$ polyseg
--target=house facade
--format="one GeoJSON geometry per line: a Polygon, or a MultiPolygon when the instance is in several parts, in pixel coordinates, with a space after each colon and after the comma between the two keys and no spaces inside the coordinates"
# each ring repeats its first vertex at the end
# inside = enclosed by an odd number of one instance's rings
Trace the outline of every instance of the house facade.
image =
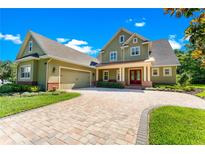
{"type": "Polygon", "coordinates": [[[178,60],[173,51],[168,41],[166,40],[150,41],[144,37],[138,34],[130,32],[125,29],[120,29],[106,45],[102,49],[98,57],[100,62],[96,67],[96,81],[115,82],[120,82],[127,86],[134,85],[140,85],[144,87],[150,87],[154,83],[176,84],[176,69],[179,64],[178,60]]]}
{"type": "Polygon", "coordinates": [[[16,59],[17,67],[17,84],[23,84],[36,85],[40,86],[42,90],[68,89],[76,88],[93,86],[95,79],[95,65],[97,64],[98,60],[83,53],[68,47],[34,32],[30,31],[27,34],[23,44],[18,54],[16,59]]]}
{"type": "Polygon", "coordinates": [[[146,87],[152,86],[153,83],[161,83],[172,84],[176,83],[176,69],[179,63],[168,41],[166,40],[150,41],[137,33],[132,33],[125,29],[120,29],[108,43],[103,48],[99,54],[98,59],[94,58],[76,50],[59,43],[34,32],[30,31],[28,32],[19,52],[16,59],[17,67],[17,84],[23,84],[38,85],[43,90],[68,89],[94,86],[96,81],[113,82],[120,82],[127,86],[132,85],[138,85],[146,87]]]}

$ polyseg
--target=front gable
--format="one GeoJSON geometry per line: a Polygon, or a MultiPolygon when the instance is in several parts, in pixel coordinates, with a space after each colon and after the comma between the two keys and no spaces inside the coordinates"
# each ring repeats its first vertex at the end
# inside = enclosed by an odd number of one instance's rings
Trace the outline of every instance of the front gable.
{"type": "Polygon", "coordinates": [[[29,56],[30,55],[36,55],[40,56],[45,55],[45,53],[40,46],[33,36],[29,33],[31,32],[28,32],[24,41],[17,56],[17,60],[18,59],[29,56]],[[32,44],[32,48],[30,51],[29,47],[30,49],[30,44],[29,46],[30,42],[32,44]]]}
{"type": "Polygon", "coordinates": [[[132,34],[132,33],[126,31],[122,29],[121,30],[117,32],[113,38],[106,44],[102,51],[101,55],[101,59],[103,63],[109,63],[110,53],[110,52],[115,51],[117,51],[117,61],[121,61],[122,59],[122,53],[121,48],[123,45],[124,44],[119,42],[121,41],[119,40],[121,35],[125,35],[124,36],[125,41],[129,39],[132,34]]]}

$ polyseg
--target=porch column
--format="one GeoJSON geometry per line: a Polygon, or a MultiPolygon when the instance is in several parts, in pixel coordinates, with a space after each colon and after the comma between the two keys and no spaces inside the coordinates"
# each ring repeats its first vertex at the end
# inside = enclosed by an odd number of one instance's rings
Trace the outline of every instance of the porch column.
{"type": "Polygon", "coordinates": [[[96,71],[96,81],[100,80],[99,79],[99,77],[98,73],[99,73],[97,68],[96,71]]]}
{"type": "Polygon", "coordinates": [[[125,79],[125,68],[123,66],[122,71],[122,80],[124,83],[125,79]]]}
{"type": "Polygon", "coordinates": [[[144,81],[146,81],[146,66],[142,67],[144,68],[143,73],[144,71],[144,81]]]}
{"type": "Polygon", "coordinates": [[[122,81],[122,77],[121,68],[119,68],[119,81],[122,81]]]}
{"type": "Polygon", "coordinates": [[[151,69],[150,65],[148,65],[148,81],[150,81],[150,75],[151,69]]]}

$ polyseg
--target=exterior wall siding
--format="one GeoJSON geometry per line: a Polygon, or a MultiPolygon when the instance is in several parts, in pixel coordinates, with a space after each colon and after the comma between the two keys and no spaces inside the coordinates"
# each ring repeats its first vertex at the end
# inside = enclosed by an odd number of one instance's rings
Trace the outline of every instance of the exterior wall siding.
{"type": "Polygon", "coordinates": [[[56,60],[52,59],[54,60],[52,60],[49,62],[48,71],[48,85],[54,84],[56,84],[54,85],[59,84],[59,73],[60,67],[67,67],[75,69],[79,69],[93,72],[91,73],[92,75],[92,84],[94,84],[95,80],[95,70],[94,68],[90,68],[82,66],[69,63],[56,60]]]}
{"type": "Polygon", "coordinates": [[[38,63],[37,77],[38,85],[42,88],[40,89],[45,90],[46,88],[46,68],[47,70],[46,66],[47,68],[46,62],[47,64],[47,59],[41,59],[43,60],[39,60],[38,63]]]}
{"type": "MultiPolygon", "coordinates": [[[[163,76],[163,68],[165,67],[158,67],[159,69],[159,76],[152,76],[152,68],[151,71],[151,81],[154,83],[169,84],[175,84],[176,82],[176,69],[177,67],[175,66],[170,67],[172,68],[172,76],[166,77],[167,76],[163,76]]],[[[155,68],[157,68],[156,66],[155,68]]]]}
{"type": "Polygon", "coordinates": [[[32,41],[33,43],[32,51],[30,53],[29,50],[29,43],[27,43],[27,44],[21,56],[22,57],[32,54],[36,53],[41,56],[45,54],[35,40],[31,38],[31,39],[27,42],[32,41]]]}

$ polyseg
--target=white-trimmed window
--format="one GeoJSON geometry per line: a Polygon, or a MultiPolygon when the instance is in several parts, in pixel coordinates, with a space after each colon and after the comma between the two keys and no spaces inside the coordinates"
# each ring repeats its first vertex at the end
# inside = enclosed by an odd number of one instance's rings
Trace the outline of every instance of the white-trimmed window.
{"type": "Polygon", "coordinates": [[[120,35],[119,39],[119,43],[124,43],[125,40],[125,36],[124,35],[120,35]]]}
{"type": "Polygon", "coordinates": [[[21,66],[20,69],[20,78],[23,79],[30,79],[31,75],[31,65],[23,65],[25,66],[21,66]]]}
{"type": "Polygon", "coordinates": [[[29,52],[32,52],[33,44],[33,42],[31,41],[29,41],[29,52]]]}
{"type": "Polygon", "coordinates": [[[120,71],[118,69],[116,72],[116,81],[120,81],[120,71]]]}
{"type": "Polygon", "coordinates": [[[103,81],[108,81],[109,79],[109,72],[110,71],[106,70],[104,71],[103,72],[103,81]]]}
{"type": "Polygon", "coordinates": [[[133,38],[133,43],[138,43],[138,38],[133,38]]]}
{"type": "Polygon", "coordinates": [[[111,51],[110,54],[110,61],[117,61],[117,51],[111,51]]]}
{"type": "Polygon", "coordinates": [[[172,76],[172,68],[170,67],[164,67],[163,70],[163,75],[166,76],[172,76]]]}
{"type": "Polygon", "coordinates": [[[159,76],[159,68],[152,68],[152,76],[159,76]]]}
{"type": "Polygon", "coordinates": [[[133,56],[139,56],[140,54],[140,46],[135,46],[137,47],[131,47],[130,50],[130,55],[133,56]]]}

